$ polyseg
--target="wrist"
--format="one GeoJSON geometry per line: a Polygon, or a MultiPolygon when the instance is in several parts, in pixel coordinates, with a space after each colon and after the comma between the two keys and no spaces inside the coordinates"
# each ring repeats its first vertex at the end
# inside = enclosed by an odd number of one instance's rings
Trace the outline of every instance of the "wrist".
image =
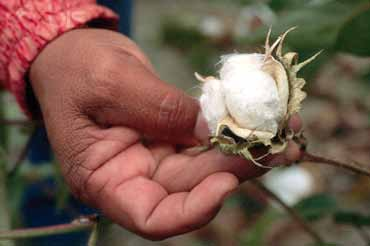
{"type": "Polygon", "coordinates": [[[79,28],[65,33],[60,36],[52,42],[47,45],[40,53],[33,62],[30,67],[29,74],[29,83],[34,95],[34,97],[37,101],[42,109],[48,104],[54,103],[55,101],[59,100],[61,95],[65,94],[65,88],[67,88],[72,81],[71,76],[67,76],[72,70],[78,69],[78,60],[75,59],[80,55],[73,53],[77,53],[81,45],[80,43],[84,35],[79,28]]]}

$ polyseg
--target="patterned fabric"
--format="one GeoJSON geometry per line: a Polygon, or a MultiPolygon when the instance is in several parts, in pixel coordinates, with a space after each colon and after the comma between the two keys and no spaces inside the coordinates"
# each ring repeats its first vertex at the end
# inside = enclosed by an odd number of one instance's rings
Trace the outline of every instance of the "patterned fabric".
{"type": "Polygon", "coordinates": [[[0,83],[8,90],[13,93],[24,112],[30,116],[30,112],[27,108],[25,97],[25,89],[26,87],[25,76],[32,62],[46,44],[65,32],[72,29],[80,27],[89,22],[97,19],[104,20],[112,26],[117,25],[118,17],[114,12],[107,8],[97,5],[95,0],[0,0],[0,83]]]}

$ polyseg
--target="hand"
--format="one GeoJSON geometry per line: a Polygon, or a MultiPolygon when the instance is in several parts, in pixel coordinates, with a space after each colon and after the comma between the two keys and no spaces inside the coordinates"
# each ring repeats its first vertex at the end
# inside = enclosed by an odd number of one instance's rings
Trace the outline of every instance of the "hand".
{"type": "MultiPolygon", "coordinates": [[[[214,149],[194,155],[190,155],[182,151],[182,146],[192,146],[207,138],[207,127],[199,113],[199,107],[197,101],[175,88],[161,81],[154,72],[148,60],[134,43],[122,35],[110,31],[94,29],[81,29],[66,33],[47,46],[33,63],[30,73],[31,84],[40,106],[50,141],[61,164],[63,174],[73,194],[89,204],[98,208],[107,216],[125,228],[151,239],[160,239],[194,230],[209,222],[216,214],[227,195],[237,188],[240,182],[259,176],[265,172],[249,162],[237,157],[226,156],[214,149]]],[[[267,164],[292,162],[299,158],[300,153],[297,145],[291,143],[286,153],[276,156],[270,156],[267,164]]],[[[299,118],[295,118],[291,123],[295,130],[300,128],[299,118]]]]}

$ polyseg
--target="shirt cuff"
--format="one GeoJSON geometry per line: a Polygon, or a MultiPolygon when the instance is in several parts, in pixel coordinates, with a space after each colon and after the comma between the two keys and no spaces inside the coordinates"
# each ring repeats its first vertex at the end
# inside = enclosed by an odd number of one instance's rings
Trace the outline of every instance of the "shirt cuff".
{"type": "Polygon", "coordinates": [[[8,91],[14,94],[18,103],[27,116],[32,117],[30,105],[27,104],[26,95],[26,76],[30,66],[36,57],[47,44],[62,34],[70,30],[81,27],[91,22],[96,22],[100,23],[100,27],[104,26],[110,29],[116,29],[118,25],[118,16],[111,10],[93,3],[74,5],[65,3],[58,9],[53,3],[45,4],[47,6],[35,6],[37,1],[27,1],[33,4],[25,4],[15,11],[5,11],[6,21],[0,23],[0,80],[8,91]]]}

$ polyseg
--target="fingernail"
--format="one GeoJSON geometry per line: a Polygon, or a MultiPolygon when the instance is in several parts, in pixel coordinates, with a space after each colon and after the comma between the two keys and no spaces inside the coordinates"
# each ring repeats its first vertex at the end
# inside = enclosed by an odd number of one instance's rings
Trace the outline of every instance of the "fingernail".
{"type": "Polygon", "coordinates": [[[195,137],[203,143],[208,143],[210,134],[209,130],[208,125],[204,117],[201,112],[199,112],[197,118],[195,127],[194,132],[195,137]]]}

